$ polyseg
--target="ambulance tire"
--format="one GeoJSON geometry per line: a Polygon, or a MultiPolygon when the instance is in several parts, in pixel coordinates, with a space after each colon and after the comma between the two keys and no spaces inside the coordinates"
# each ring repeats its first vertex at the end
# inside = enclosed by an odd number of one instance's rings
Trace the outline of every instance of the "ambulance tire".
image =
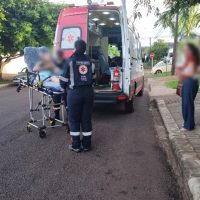
{"type": "Polygon", "coordinates": [[[134,108],[133,97],[132,99],[125,102],[125,109],[126,113],[133,113],[134,112],[134,108]]]}
{"type": "Polygon", "coordinates": [[[142,88],[137,95],[139,97],[143,96],[144,88],[142,88]]]}

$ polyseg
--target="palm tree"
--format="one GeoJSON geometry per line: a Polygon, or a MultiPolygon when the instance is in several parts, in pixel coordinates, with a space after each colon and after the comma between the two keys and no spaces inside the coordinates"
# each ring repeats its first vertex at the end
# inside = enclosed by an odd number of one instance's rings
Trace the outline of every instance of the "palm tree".
{"type": "MultiPolygon", "coordinates": [[[[191,36],[195,28],[199,26],[200,24],[200,9],[199,5],[195,5],[197,6],[192,6],[192,7],[186,10],[187,9],[180,9],[179,13],[178,26],[178,37],[184,38],[182,37],[187,37],[191,36]]],[[[176,14],[178,13],[172,13],[170,9],[168,9],[161,14],[155,24],[155,27],[162,26],[164,29],[169,27],[170,28],[173,35],[173,36],[175,35],[176,27],[176,22],[175,24],[176,18],[176,14]]]]}
{"type": "Polygon", "coordinates": [[[195,28],[199,26],[200,22],[200,6],[198,5],[194,6],[192,6],[189,10],[189,12],[183,12],[183,13],[180,18],[180,22],[178,23],[182,24],[182,25],[184,32],[184,36],[187,37],[191,36],[191,35],[195,28]]]}
{"type": "Polygon", "coordinates": [[[173,9],[171,8],[172,4],[166,4],[168,9],[161,14],[155,24],[155,27],[162,26],[164,29],[169,27],[174,37],[174,55],[172,65],[172,74],[176,73],[175,72],[176,52],[176,50],[179,37],[180,39],[191,36],[195,28],[199,26],[200,22],[200,11],[198,3],[197,5],[185,8],[180,8],[173,9]]]}

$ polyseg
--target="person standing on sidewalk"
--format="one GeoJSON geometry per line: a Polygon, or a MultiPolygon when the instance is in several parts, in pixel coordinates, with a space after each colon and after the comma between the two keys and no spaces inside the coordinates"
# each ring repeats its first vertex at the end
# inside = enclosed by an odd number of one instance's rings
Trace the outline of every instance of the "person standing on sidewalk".
{"type": "Polygon", "coordinates": [[[85,54],[86,48],[86,43],[82,40],[77,40],[75,43],[75,52],[69,60],[66,66],[60,82],[62,87],[65,88],[67,85],[68,91],[67,97],[68,111],[68,115],[70,126],[71,144],[69,145],[69,149],[75,152],[79,152],[82,150],[81,147],[83,148],[83,151],[90,151],[91,149],[92,124],[91,120],[92,116],[93,102],[94,94],[92,85],[93,83],[92,66],[89,57],[85,54]],[[82,132],[83,137],[81,142],[80,132],[82,132]]]}
{"type": "Polygon", "coordinates": [[[183,128],[180,130],[185,131],[190,131],[194,129],[195,127],[195,108],[194,101],[196,97],[199,88],[199,84],[197,76],[198,68],[200,64],[200,58],[199,49],[194,45],[190,43],[189,43],[185,46],[184,51],[184,55],[185,63],[183,67],[177,67],[177,74],[179,78],[180,82],[181,80],[183,85],[182,88],[182,113],[184,121],[183,128]]]}

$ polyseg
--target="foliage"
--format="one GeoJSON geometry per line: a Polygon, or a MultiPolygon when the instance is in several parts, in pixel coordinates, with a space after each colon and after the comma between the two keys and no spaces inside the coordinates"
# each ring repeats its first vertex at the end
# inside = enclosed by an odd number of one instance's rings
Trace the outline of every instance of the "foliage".
{"type": "MultiPolygon", "coordinates": [[[[178,80],[174,80],[166,82],[166,86],[169,88],[174,89],[176,89],[178,85],[178,80]]],[[[198,80],[200,84],[200,77],[198,80]]],[[[200,92],[200,89],[199,90],[200,92]]]]}
{"type": "Polygon", "coordinates": [[[111,58],[118,56],[120,56],[120,53],[116,46],[110,45],[109,44],[108,50],[108,54],[110,57],[111,58]]]}
{"type": "Polygon", "coordinates": [[[189,12],[181,12],[182,14],[180,17],[179,23],[180,23],[181,28],[183,31],[183,36],[187,37],[191,36],[194,29],[200,25],[200,6],[198,5],[194,6],[193,6],[189,8],[189,12]]]}
{"type": "Polygon", "coordinates": [[[133,12],[132,17],[135,21],[138,17],[140,19],[142,16],[141,12],[141,8],[146,8],[147,10],[147,14],[154,12],[155,15],[157,16],[159,14],[159,10],[154,4],[155,0],[134,0],[133,2],[134,4],[132,14],[133,12]]]}
{"type": "Polygon", "coordinates": [[[170,72],[164,72],[162,73],[152,75],[155,77],[153,78],[156,78],[168,77],[172,76],[172,73],[170,72]]]}
{"type": "Polygon", "coordinates": [[[144,55],[148,55],[152,52],[150,52],[150,47],[142,47],[142,52],[144,57],[144,55]]]}
{"type": "MultiPolygon", "coordinates": [[[[178,37],[184,38],[187,37],[191,36],[194,30],[200,23],[200,12],[199,5],[195,5],[197,6],[191,6],[190,8],[184,9],[180,9],[179,12],[178,31],[178,37]]],[[[175,17],[176,13],[172,13],[171,8],[169,8],[161,14],[159,15],[159,19],[156,21],[155,26],[155,27],[160,26],[162,26],[164,29],[169,27],[170,28],[173,35],[175,35],[176,28],[175,17]]]]}
{"type": "Polygon", "coordinates": [[[0,85],[5,84],[10,84],[12,82],[9,80],[0,80],[0,85]]]}
{"type": "Polygon", "coordinates": [[[60,11],[64,5],[58,4],[49,3],[48,1],[44,0],[1,0],[0,11],[0,45],[0,49],[1,61],[8,61],[12,58],[21,55],[25,46],[52,46],[57,20],[60,11]]]}
{"type": "Polygon", "coordinates": [[[170,81],[166,83],[166,85],[167,87],[172,89],[176,89],[178,85],[178,80],[172,80],[174,81],[170,81]]]}
{"type": "Polygon", "coordinates": [[[163,59],[164,57],[165,56],[166,56],[169,49],[168,45],[162,40],[158,40],[155,42],[154,43],[151,49],[151,52],[155,54],[155,61],[159,61],[163,59]]]}
{"type": "Polygon", "coordinates": [[[178,39],[180,35],[180,33],[183,38],[182,31],[186,34],[187,37],[191,34],[193,30],[199,23],[199,15],[198,11],[199,5],[199,0],[165,0],[165,5],[167,9],[160,17],[161,18],[157,21],[157,25],[161,24],[164,28],[169,27],[170,27],[174,36],[174,48],[173,46],[174,51],[174,55],[172,63],[172,74],[175,74],[175,65],[176,61],[177,47],[178,39]],[[195,10],[195,5],[197,8],[197,10],[195,10]]]}
{"type": "Polygon", "coordinates": [[[167,5],[171,7],[171,9],[172,13],[176,13],[178,9],[186,10],[191,7],[199,4],[199,0],[166,0],[164,1],[165,5],[167,5]]]}

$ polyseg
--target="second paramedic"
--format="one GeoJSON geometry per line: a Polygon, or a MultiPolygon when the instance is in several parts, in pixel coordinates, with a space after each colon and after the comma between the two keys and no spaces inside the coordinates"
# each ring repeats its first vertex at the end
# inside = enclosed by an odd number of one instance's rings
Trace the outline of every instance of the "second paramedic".
{"type": "Polygon", "coordinates": [[[75,53],[71,57],[68,62],[64,70],[63,74],[60,78],[60,83],[63,88],[68,87],[67,101],[68,105],[68,115],[70,126],[71,142],[69,146],[69,149],[76,152],[80,152],[83,147],[83,151],[87,151],[91,150],[92,123],[91,121],[92,117],[93,101],[94,94],[92,85],[93,81],[92,72],[92,67],[89,56],[85,55],[86,47],[86,43],[82,40],[77,40],[75,43],[75,53]],[[81,131],[83,136],[81,141],[81,131]]]}

